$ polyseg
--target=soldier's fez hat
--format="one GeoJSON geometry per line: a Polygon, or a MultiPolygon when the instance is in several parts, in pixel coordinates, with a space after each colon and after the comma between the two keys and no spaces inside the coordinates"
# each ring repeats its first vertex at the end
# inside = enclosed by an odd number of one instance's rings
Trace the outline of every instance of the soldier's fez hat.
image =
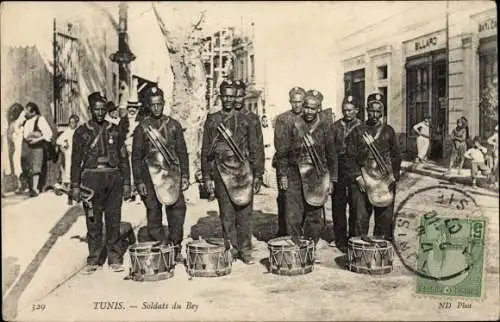
{"type": "Polygon", "coordinates": [[[321,104],[323,100],[323,96],[319,91],[315,90],[310,90],[306,92],[305,99],[306,102],[311,102],[317,104],[321,104]]]}
{"type": "Polygon", "coordinates": [[[226,90],[232,88],[230,89],[236,90],[236,83],[231,80],[223,80],[220,85],[219,87],[219,91],[220,95],[223,95],[226,90]]]}
{"type": "Polygon", "coordinates": [[[383,95],[382,94],[377,92],[378,93],[373,93],[368,96],[367,101],[367,108],[371,107],[372,106],[377,106],[377,105],[382,108],[384,107],[383,99],[383,95]]]}
{"type": "Polygon", "coordinates": [[[343,99],[342,104],[342,108],[345,105],[350,104],[354,106],[354,107],[358,109],[360,106],[358,101],[354,96],[350,95],[346,95],[343,99]]]}
{"type": "Polygon", "coordinates": [[[88,100],[89,106],[96,106],[94,105],[98,102],[100,102],[106,105],[108,102],[105,96],[100,92],[93,92],[88,96],[88,100]]]}
{"type": "Polygon", "coordinates": [[[152,98],[150,97],[159,96],[164,97],[164,94],[162,90],[156,86],[151,86],[153,87],[149,87],[145,90],[144,97],[147,99],[145,100],[149,100],[152,98]]]}
{"type": "Polygon", "coordinates": [[[304,97],[306,96],[306,92],[303,88],[299,87],[293,87],[289,92],[289,97],[291,98],[296,95],[300,95],[300,96],[304,97]]]}

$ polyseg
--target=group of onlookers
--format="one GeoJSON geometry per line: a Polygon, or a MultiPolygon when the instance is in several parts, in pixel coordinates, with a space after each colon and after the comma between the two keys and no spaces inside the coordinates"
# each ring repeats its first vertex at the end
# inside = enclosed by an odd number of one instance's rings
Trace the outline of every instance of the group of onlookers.
{"type": "Polygon", "coordinates": [[[17,103],[10,107],[7,114],[7,122],[8,126],[2,140],[7,154],[4,158],[4,163],[3,174],[10,175],[14,175],[16,183],[16,193],[21,194],[25,192],[29,192],[30,196],[37,196],[43,188],[45,184],[44,180],[47,172],[47,161],[53,157],[53,147],[51,142],[53,137],[53,132],[48,122],[41,114],[40,109],[37,104],[30,102],[24,107],[17,103]]]}
{"type": "MultiPolygon", "coordinates": [[[[475,136],[471,141],[467,119],[463,116],[457,120],[457,126],[452,130],[450,139],[451,147],[451,151],[448,168],[446,175],[452,175],[452,169],[456,168],[459,176],[460,175],[466,159],[470,160],[472,186],[477,186],[477,177],[480,172],[488,178],[488,183],[491,184],[498,182],[498,124],[495,128],[494,134],[485,140],[479,136],[475,136]]],[[[413,127],[413,131],[417,134],[417,157],[415,162],[419,163],[427,161],[427,156],[429,148],[431,128],[430,121],[430,117],[426,115],[423,121],[417,124],[413,127]]]]}

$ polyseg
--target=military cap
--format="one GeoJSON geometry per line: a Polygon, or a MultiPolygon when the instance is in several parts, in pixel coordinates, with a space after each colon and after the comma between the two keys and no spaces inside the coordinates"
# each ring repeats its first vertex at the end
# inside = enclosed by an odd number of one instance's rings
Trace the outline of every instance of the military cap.
{"type": "Polygon", "coordinates": [[[343,106],[347,104],[351,104],[358,108],[360,107],[358,100],[353,96],[349,94],[349,95],[344,96],[342,103],[342,107],[343,106]]]}
{"type": "Polygon", "coordinates": [[[227,88],[231,88],[236,89],[236,87],[235,82],[234,82],[231,80],[223,80],[220,85],[219,88],[219,92],[221,93],[227,88]]]}
{"type": "Polygon", "coordinates": [[[369,95],[367,99],[367,107],[373,104],[379,104],[382,106],[384,106],[383,99],[383,95],[380,93],[376,92],[369,95]]]}
{"type": "Polygon", "coordinates": [[[112,101],[108,101],[106,104],[107,111],[110,112],[114,111],[118,109],[118,105],[117,107],[112,101]]]}
{"type": "Polygon", "coordinates": [[[306,92],[305,99],[307,101],[315,101],[320,104],[321,104],[323,100],[323,96],[319,91],[315,90],[310,90],[306,92]]]}
{"type": "Polygon", "coordinates": [[[148,98],[155,96],[159,96],[163,97],[164,95],[163,91],[159,88],[157,86],[153,86],[146,89],[144,95],[146,99],[150,99],[148,98]]]}
{"type": "Polygon", "coordinates": [[[246,85],[243,81],[239,80],[235,81],[234,83],[237,90],[241,90],[245,91],[246,89],[246,85]]]}
{"type": "Polygon", "coordinates": [[[305,96],[306,95],[306,91],[303,88],[299,87],[293,87],[289,92],[289,97],[291,98],[295,95],[305,96]]]}
{"type": "Polygon", "coordinates": [[[88,97],[88,102],[90,106],[94,106],[97,102],[100,102],[104,104],[108,104],[106,103],[108,102],[105,96],[100,92],[92,92],[88,97]]]}

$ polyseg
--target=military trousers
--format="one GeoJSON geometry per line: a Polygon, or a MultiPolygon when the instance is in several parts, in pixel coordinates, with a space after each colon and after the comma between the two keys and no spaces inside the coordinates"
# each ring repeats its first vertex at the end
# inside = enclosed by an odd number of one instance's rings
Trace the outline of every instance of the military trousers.
{"type": "Polygon", "coordinates": [[[158,199],[153,184],[149,175],[145,176],[145,183],[147,191],[147,195],[142,197],[143,202],[146,208],[147,220],[147,225],[149,234],[155,241],[165,241],[177,247],[179,252],[184,233],[183,229],[186,213],[186,206],[184,196],[181,190],[179,194],[179,198],[174,204],[167,206],[162,205],[158,199]],[[162,221],[163,215],[163,207],[165,210],[168,226],[168,238],[165,234],[162,221]]]}
{"type": "Polygon", "coordinates": [[[374,220],[375,224],[373,234],[375,236],[382,237],[387,240],[392,241],[393,237],[393,215],[394,203],[386,207],[376,207],[371,204],[366,193],[361,191],[356,183],[351,186],[351,194],[353,209],[355,214],[354,227],[354,235],[359,236],[368,235],[369,229],[369,224],[373,212],[374,215],[374,220]]]}
{"type": "Polygon", "coordinates": [[[276,181],[277,179],[278,189],[278,195],[276,201],[277,201],[278,217],[278,234],[277,232],[278,237],[284,236],[288,235],[287,231],[286,220],[286,211],[285,213],[286,197],[285,199],[286,192],[279,189],[279,179],[277,176],[276,181]]]}
{"type": "Polygon", "coordinates": [[[87,237],[89,253],[87,260],[87,264],[92,265],[103,265],[107,257],[109,265],[116,264],[123,264],[123,253],[121,249],[120,232],[121,211],[123,194],[123,180],[121,174],[118,169],[106,171],[84,170],[81,181],[82,185],[94,190],[94,196],[92,200],[93,214],[92,219],[88,215],[88,209],[85,208],[86,213],[87,237]],[[105,220],[106,236],[106,241],[103,237],[103,216],[105,220]]]}
{"type": "Polygon", "coordinates": [[[343,178],[339,178],[339,181],[334,186],[334,192],[331,197],[332,201],[332,215],[334,238],[336,244],[345,246],[350,236],[354,236],[355,216],[351,197],[353,187],[355,184],[346,182],[343,178]],[[349,215],[347,214],[346,207],[349,203],[349,215]],[[347,224],[349,221],[349,232],[347,232],[347,224]]]}
{"type": "Polygon", "coordinates": [[[319,241],[320,235],[323,228],[323,214],[324,208],[312,206],[307,203],[304,196],[302,186],[302,182],[297,164],[289,167],[287,176],[288,182],[288,187],[284,194],[287,231],[289,235],[294,238],[298,238],[302,237],[306,239],[312,239],[315,244],[319,241]]]}
{"type": "Polygon", "coordinates": [[[249,204],[244,206],[239,206],[233,203],[222,179],[217,169],[214,173],[215,194],[218,201],[220,217],[223,231],[224,239],[229,241],[242,255],[248,254],[251,249],[252,227],[251,217],[253,212],[253,196],[249,204]]]}

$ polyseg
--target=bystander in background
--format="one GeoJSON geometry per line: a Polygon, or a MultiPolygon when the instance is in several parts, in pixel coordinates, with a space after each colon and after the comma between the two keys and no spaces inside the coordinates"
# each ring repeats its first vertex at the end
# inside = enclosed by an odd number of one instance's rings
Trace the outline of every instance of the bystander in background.
{"type": "Polygon", "coordinates": [[[28,182],[31,196],[37,196],[40,192],[42,186],[44,185],[40,182],[40,178],[46,168],[47,158],[45,151],[45,146],[51,142],[53,133],[46,119],[41,114],[39,107],[34,102],[29,102],[26,106],[25,110],[27,121],[25,122],[23,135],[24,139],[23,144],[23,154],[22,161],[25,165],[23,167],[28,174],[28,182]]]}
{"type": "Polygon", "coordinates": [[[480,171],[485,175],[489,175],[490,171],[491,164],[491,160],[487,160],[485,157],[488,149],[481,144],[481,138],[477,135],[473,140],[473,147],[469,149],[464,153],[464,157],[471,160],[471,170],[472,186],[475,187],[477,186],[476,182],[478,173],[480,171]]]}
{"type": "Polygon", "coordinates": [[[11,175],[15,176],[16,186],[15,194],[22,194],[27,187],[26,175],[23,171],[21,160],[22,156],[23,138],[24,124],[26,120],[24,107],[20,103],[15,103],[8,109],[8,123],[7,140],[8,152],[2,157],[9,161],[8,166],[5,170],[7,175],[11,175]]]}
{"type": "Polygon", "coordinates": [[[458,174],[460,175],[463,164],[465,160],[464,155],[467,149],[467,140],[469,139],[468,122],[466,118],[462,116],[457,120],[457,124],[456,128],[452,130],[451,138],[452,148],[448,170],[446,174],[450,176],[453,166],[458,163],[458,174]]]}
{"type": "MultiPolygon", "coordinates": [[[[57,139],[56,143],[60,148],[63,153],[62,174],[62,181],[63,185],[66,189],[70,189],[70,185],[71,163],[71,158],[73,143],[73,136],[75,131],[78,126],[79,122],[79,117],[74,114],[69,117],[69,126],[57,139]]],[[[68,196],[68,204],[71,205],[73,200],[68,196]]]]}
{"type": "Polygon", "coordinates": [[[423,162],[427,161],[427,156],[429,148],[430,140],[430,116],[425,114],[424,120],[414,125],[413,130],[417,135],[416,143],[417,145],[417,157],[415,161],[417,163],[423,162]]]}
{"type": "Polygon", "coordinates": [[[497,183],[499,178],[498,155],[498,123],[495,127],[495,132],[493,135],[488,138],[487,142],[490,146],[489,151],[492,157],[492,165],[491,172],[489,180],[489,183],[492,184],[497,183]]]}

